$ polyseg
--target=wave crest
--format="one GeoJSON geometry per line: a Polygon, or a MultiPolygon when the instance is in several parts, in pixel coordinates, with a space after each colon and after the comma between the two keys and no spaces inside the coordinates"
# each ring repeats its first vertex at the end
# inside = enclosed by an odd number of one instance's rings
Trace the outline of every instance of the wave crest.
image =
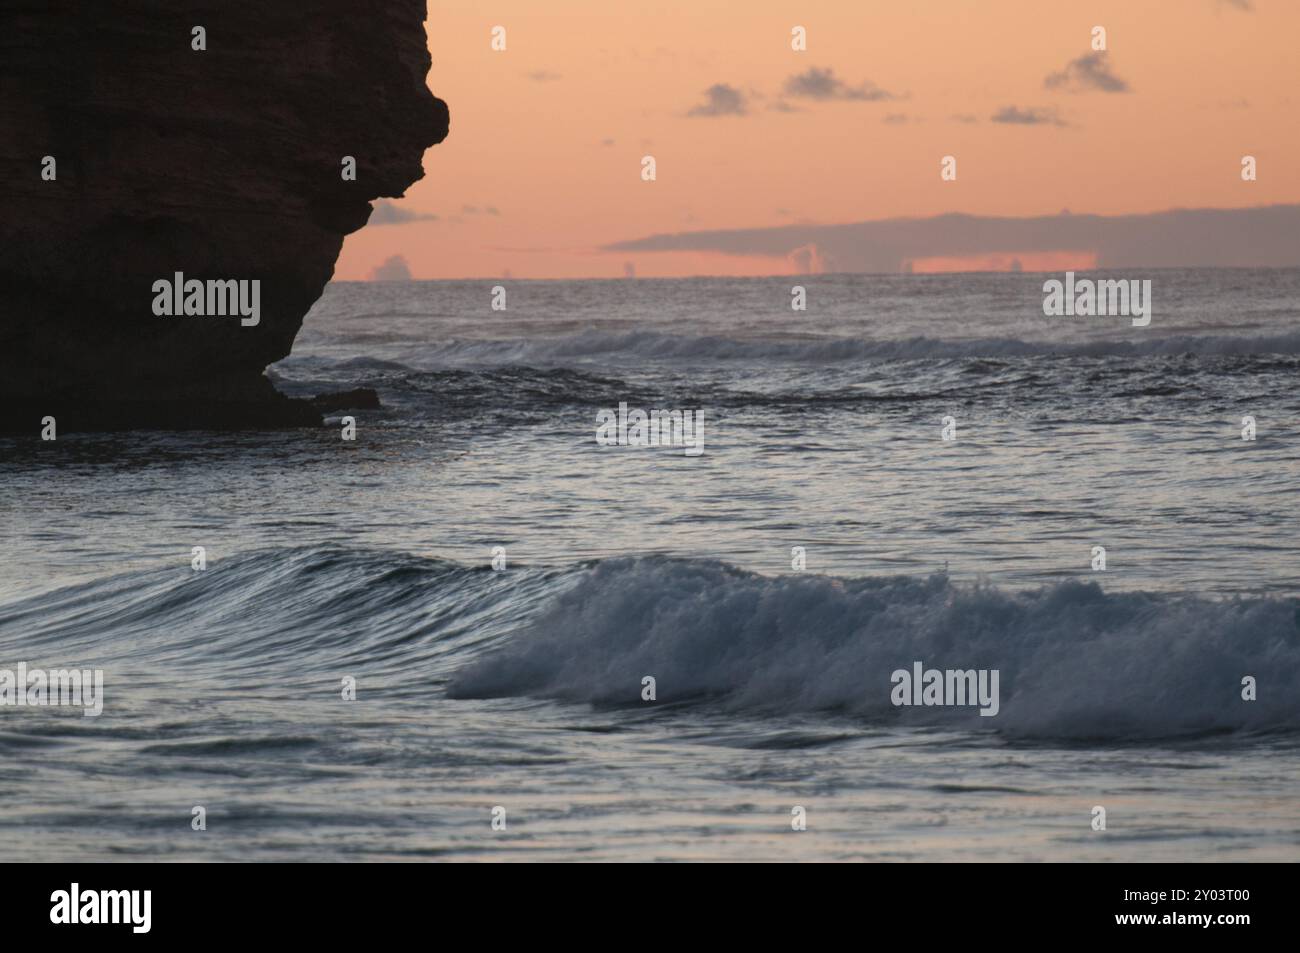
{"type": "Polygon", "coordinates": [[[1197,334],[1130,337],[1120,340],[1066,342],[1059,340],[1025,340],[1013,337],[949,340],[920,336],[897,339],[875,339],[841,336],[763,339],[730,337],[723,335],[686,335],[647,330],[627,331],[592,330],[574,334],[523,340],[450,340],[418,352],[419,364],[429,367],[524,364],[538,366],[566,365],[584,361],[608,362],[618,357],[655,361],[777,361],[801,363],[1050,356],[1056,355],[1069,357],[1236,356],[1265,354],[1300,355],[1300,332],[1252,336],[1197,334]]]}
{"type": "Polygon", "coordinates": [[[429,698],[538,697],[580,703],[641,707],[642,677],[655,676],[658,704],[773,716],[833,713],[876,723],[935,724],[1029,738],[1140,740],[1227,731],[1300,730],[1300,599],[1261,597],[1222,600],[1180,593],[1107,592],[1094,582],[1068,582],[1023,592],[954,582],[944,575],[840,578],[812,574],[758,575],[718,561],[664,557],[618,557],[565,568],[514,567],[504,573],[397,553],[325,547],[262,551],[229,557],[196,574],[186,566],[126,573],[0,605],[0,659],[175,674],[176,682],[213,677],[246,686],[287,675],[305,688],[342,671],[367,674],[368,684],[429,698]],[[983,718],[974,707],[894,707],[890,674],[920,661],[926,668],[999,671],[1000,712],[983,718]],[[1244,676],[1258,679],[1258,701],[1241,699],[1244,676]]]}
{"type": "Polygon", "coordinates": [[[1069,582],[1027,593],[1010,593],[985,585],[957,586],[945,576],[845,579],[808,575],[765,577],[714,562],[660,558],[619,558],[593,565],[514,639],[459,670],[450,685],[453,698],[534,695],[574,701],[639,704],[642,676],[655,676],[659,703],[709,699],[725,708],[775,714],[835,710],[858,716],[987,728],[1025,737],[1147,738],[1243,729],[1271,730],[1300,727],[1300,696],[1292,690],[1300,674],[1300,638],[1295,601],[1263,598],[1215,601],[1193,596],[1105,592],[1095,583],[1069,582]],[[975,708],[895,708],[890,701],[890,674],[918,662],[937,669],[998,669],[1002,711],[994,718],[980,718],[975,708]],[[1258,701],[1242,701],[1241,679],[1249,674],[1260,680],[1258,701]]]}

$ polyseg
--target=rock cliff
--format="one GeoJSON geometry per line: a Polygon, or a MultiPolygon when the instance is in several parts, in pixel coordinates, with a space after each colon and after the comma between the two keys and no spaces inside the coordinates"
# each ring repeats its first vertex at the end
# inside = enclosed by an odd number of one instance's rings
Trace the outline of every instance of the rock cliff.
{"type": "Polygon", "coordinates": [[[330,279],[344,236],[366,224],[374,198],[399,195],[422,176],[422,153],[448,134],[448,107],[429,92],[424,0],[360,4],[352,0],[262,0],[256,2],[144,0],[92,5],[46,0],[0,0],[0,390],[6,429],[37,432],[41,416],[56,415],[60,431],[124,427],[268,427],[319,423],[317,410],[277,394],[264,376],[264,367],[288,354],[304,316],[330,279]],[[155,284],[180,272],[187,279],[257,281],[261,291],[256,325],[235,315],[157,315],[155,284]],[[355,158],[355,179],[345,178],[346,156],[355,158]]]}

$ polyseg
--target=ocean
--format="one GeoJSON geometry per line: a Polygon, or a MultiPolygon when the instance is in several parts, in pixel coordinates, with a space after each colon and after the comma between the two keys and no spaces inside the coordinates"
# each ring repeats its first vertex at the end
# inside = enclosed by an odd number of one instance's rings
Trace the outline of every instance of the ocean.
{"type": "Polygon", "coordinates": [[[67,707],[0,706],[0,860],[1300,860],[1300,269],[1113,272],[1100,277],[1152,280],[1150,325],[1121,316],[1044,316],[1044,274],[820,275],[792,278],[332,283],[307,318],[291,356],[267,372],[291,396],[373,387],[382,407],[332,412],[324,429],[255,433],[127,433],[0,437],[0,667],[103,670],[102,715],[67,707]],[[968,705],[895,705],[893,672],[922,667],[999,673],[997,714],[968,705]],[[597,416],[621,408],[696,412],[700,449],[599,444],[597,416]],[[792,286],[805,288],[807,310],[792,311],[792,286]]]}

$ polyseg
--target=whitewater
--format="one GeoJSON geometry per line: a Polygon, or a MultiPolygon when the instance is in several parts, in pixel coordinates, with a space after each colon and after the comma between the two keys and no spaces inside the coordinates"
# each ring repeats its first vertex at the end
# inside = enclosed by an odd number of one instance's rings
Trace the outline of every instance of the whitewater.
{"type": "Polygon", "coordinates": [[[1106,276],[1153,281],[1152,322],[1043,315],[1043,275],[846,276],[746,279],[333,283],[307,319],[292,355],[267,373],[294,396],[373,387],[382,407],[333,411],[327,428],[266,434],[138,433],[0,439],[0,667],[103,669],[103,712],[0,707],[0,860],[53,859],[1300,860],[1300,394],[1300,270],[1176,270],[1106,276]],[[629,407],[703,409],[710,424],[704,453],[597,443],[599,413],[629,407]],[[915,665],[999,672],[999,711],[891,704],[891,673],[915,665]],[[790,311],[792,285],[806,287],[808,311],[790,311]],[[356,417],[357,441],[340,440],[341,416],[356,417]],[[494,285],[508,287],[507,310],[491,311],[494,285]],[[790,829],[795,806],[806,808],[807,831],[790,829]],[[1092,830],[1095,806],[1106,806],[1107,830],[1092,830]],[[505,808],[507,829],[492,830],[492,808],[505,808]],[[190,828],[201,804],[208,830],[190,828]]]}

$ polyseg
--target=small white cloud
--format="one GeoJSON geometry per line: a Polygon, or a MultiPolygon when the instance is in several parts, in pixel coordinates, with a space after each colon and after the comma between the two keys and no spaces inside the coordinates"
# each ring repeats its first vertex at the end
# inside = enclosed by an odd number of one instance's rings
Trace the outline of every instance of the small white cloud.
{"type": "Polygon", "coordinates": [[[402,255],[394,255],[372,270],[370,277],[370,281],[411,281],[412,277],[408,264],[402,255]]]}
{"type": "Polygon", "coordinates": [[[746,97],[740,90],[725,83],[717,83],[705,90],[705,102],[689,110],[687,116],[700,117],[742,116],[747,113],[746,97]]]}
{"type": "Polygon", "coordinates": [[[435,214],[423,213],[400,207],[391,202],[384,200],[379,200],[374,204],[372,212],[367,224],[372,226],[405,224],[418,221],[436,221],[439,217],[435,214]]]}

